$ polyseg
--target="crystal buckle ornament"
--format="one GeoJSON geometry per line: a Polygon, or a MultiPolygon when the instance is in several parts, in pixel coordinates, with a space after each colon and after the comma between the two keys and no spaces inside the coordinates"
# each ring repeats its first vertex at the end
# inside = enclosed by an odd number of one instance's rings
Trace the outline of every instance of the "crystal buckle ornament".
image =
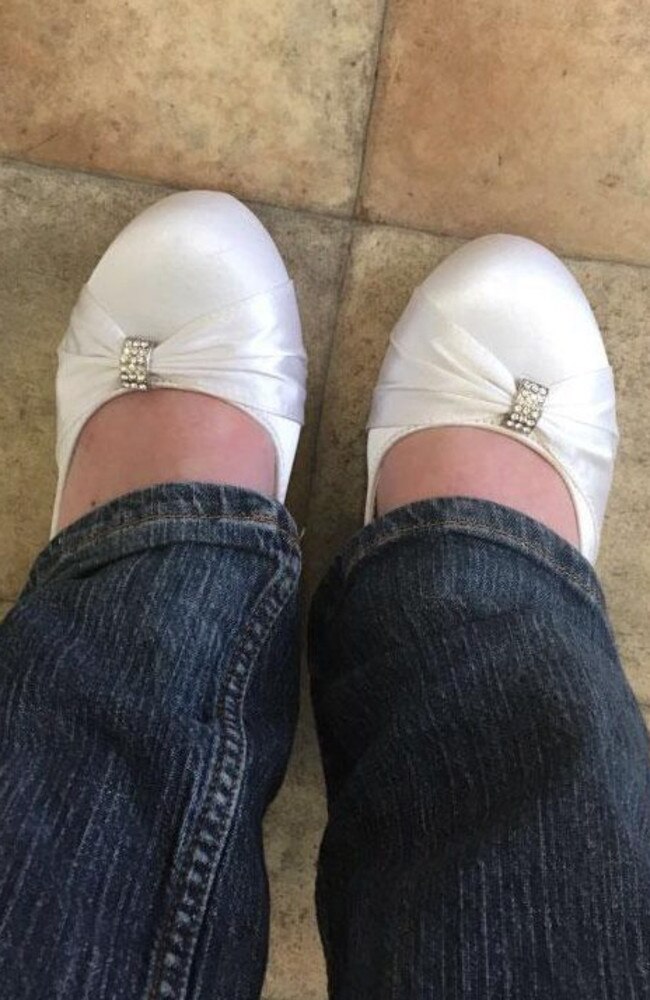
{"type": "Polygon", "coordinates": [[[504,426],[526,435],[530,434],[540,420],[549,391],[547,387],[528,378],[523,378],[517,381],[517,389],[511,410],[506,415],[503,422],[504,426]]]}
{"type": "Polygon", "coordinates": [[[122,350],[120,358],[120,375],[121,383],[124,388],[131,389],[145,390],[149,388],[149,365],[154,343],[143,339],[126,338],[122,350]]]}

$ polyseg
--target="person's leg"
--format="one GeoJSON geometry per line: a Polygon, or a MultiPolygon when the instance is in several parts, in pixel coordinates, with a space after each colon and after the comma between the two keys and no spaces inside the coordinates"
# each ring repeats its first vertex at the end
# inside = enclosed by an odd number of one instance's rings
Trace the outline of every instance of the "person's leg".
{"type": "Polygon", "coordinates": [[[279,503],[234,487],[176,483],[139,491],[105,505],[57,536],[38,560],[26,589],[0,628],[0,974],[3,995],[18,1000],[114,1000],[122,998],[254,999],[259,995],[266,955],[268,906],[261,837],[262,815],[283,774],[295,723],[297,684],[295,645],[300,557],[294,523],[279,503]]]}
{"type": "Polygon", "coordinates": [[[314,701],[327,781],[329,820],[321,852],[316,898],[334,1000],[638,1000],[650,997],[650,767],[645,727],[619,662],[600,587],[593,569],[617,445],[613,384],[601,337],[585,298],[562,262],[529,241],[498,236],[469,244],[439,267],[417,292],[394,331],[376,392],[370,421],[368,518],[379,515],[340,555],[315,597],[309,629],[314,701]]]}
{"type": "Polygon", "coordinates": [[[620,666],[596,576],[578,552],[537,522],[509,508],[483,501],[447,498],[401,507],[364,529],[336,562],[315,599],[310,630],[314,699],[328,788],[329,820],[320,858],[318,908],[333,998],[337,1000],[461,1000],[627,1000],[650,997],[650,770],[645,727],[620,666]]]}
{"type": "Polygon", "coordinates": [[[261,988],[267,949],[268,904],[261,835],[262,816],[284,773],[297,712],[297,595],[301,557],[294,521],[282,505],[300,431],[306,369],[295,296],[281,259],[267,232],[245,207],[226,195],[197,192],[175,195],[146,210],[115,239],[84,288],[59,351],[57,457],[60,472],[52,527],[59,532],[36,563],[26,588],[0,630],[0,994],[16,1000],[257,1000],[261,988]]]}

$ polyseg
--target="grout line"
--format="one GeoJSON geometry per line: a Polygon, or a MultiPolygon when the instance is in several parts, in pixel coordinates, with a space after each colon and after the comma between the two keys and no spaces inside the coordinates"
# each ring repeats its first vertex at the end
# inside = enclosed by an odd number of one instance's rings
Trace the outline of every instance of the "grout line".
{"type": "MultiPolygon", "coordinates": [[[[342,262],[336,297],[336,302],[333,319],[333,327],[326,354],[321,398],[315,420],[313,456],[310,466],[308,500],[304,526],[308,529],[312,519],[313,485],[321,450],[319,446],[323,415],[331,372],[334,353],[337,344],[341,312],[345,302],[353,248],[358,221],[356,216],[363,180],[370,127],[376,94],[389,6],[391,0],[384,0],[381,18],[377,33],[374,58],[374,73],[363,131],[354,196],[351,200],[351,210],[348,219],[349,228],[346,251],[342,262]]],[[[323,214],[315,211],[314,215],[323,214]]]]}
{"type": "Polygon", "coordinates": [[[352,202],[351,216],[356,220],[358,216],[362,189],[364,178],[371,123],[376,101],[379,76],[389,10],[389,6],[392,0],[384,0],[383,8],[379,25],[375,50],[374,74],[362,137],[355,193],[352,202]]]}
{"type": "MultiPolygon", "coordinates": [[[[98,168],[92,169],[85,167],[25,159],[20,156],[0,151],[0,166],[7,165],[21,166],[37,171],[61,173],[65,175],[76,174],[86,177],[118,182],[127,185],[156,188],[163,192],[171,193],[196,189],[195,185],[137,175],[121,174],[98,168]]],[[[269,201],[229,188],[227,192],[248,204],[256,204],[263,207],[298,212],[310,216],[348,222],[352,221],[351,212],[340,210],[298,205],[287,202],[269,201]]],[[[216,191],[222,189],[215,187],[197,188],[199,189],[216,191]]]]}
{"type": "MultiPolygon", "coordinates": [[[[334,210],[269,201],[229,191],[248,205],[258,205],[264,208],[297,213],[311,218],[349,224],[354,229],[374,228],[394,230],[437,238],[467,242],[485,233],[464,234],[410,225],[396,221],[359,217],[334,210]]],[[[5,165],[21,166],[37,171],[74,174],[143,187],[157,188],[164,192],[191,190],[191,186],[141,177],[126,176],[104,171],[26,160],[2,152],[0,156],[0,166],[5,165]]],[[[643,262],[634,259],[591,256],[583,253],[568,251],[558,247],[553,252],[561,258],[579,263],[591,263],[622,266],[650,270],[650,261],[643,262]]]]}
{"type": "Polygon", "coordinates": [[[333,314],[332,332],[329,341],[325,361],[321,396],[315,419],[313,452],[310,463],[308,499],[305,515],[305,528],[307,532],[311,523],[314,477],[316,472],[320,451],[320,435],[323,415],[332,365],[333,356],[338,336],[340,316],[345,297],[355,235],[354,231],[353,220],[349,220],[349,231],[347,235],[347,245],[341,266],[336,296],[336,302],[333,314]]]}
{"type": "Polygon", "coordinates": [[[36,170],[65,174],[78,174],[83,176],[118,181],[122,183],[173,190],[187,190],[186,186],[176,183],[157,180],[139,176],[122,175],[99,168],[92,169],[82,166],[75,166],[58,163],[50,163],[46,160],[32,160],[23,158],[19,153],[12,153],[4,151],[0,155],[0,166],[9,165],[15,165],[27,167],[36,170]]]}

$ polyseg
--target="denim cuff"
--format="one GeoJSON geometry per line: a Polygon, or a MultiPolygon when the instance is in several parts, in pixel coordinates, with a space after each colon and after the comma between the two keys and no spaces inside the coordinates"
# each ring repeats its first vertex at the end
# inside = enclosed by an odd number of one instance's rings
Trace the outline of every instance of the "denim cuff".
{"type": "Polygon", "coordinates": [[[345,581],[363,563],[387,546],[414,538],[430,539],[449,534],[466,537],[470,544],[495,546],[524,555],[539,566],[555,574],[580,591],[584,597],[604,607],[603,592],[593,567],[576,548],[541,523],[516,510],[494,502],[462,497],[423,500],[395,509],[363,528],[342,551],[333,568],[345,581]]]}
{"type": "Polygon", "coordinates": [[[137,552],[172,543],[192,543],[252,547],[272,555],[282,551],[295,555],[299,565],[300,552],[297,528],[287,509],[277,501],[257,493],[237,487],[207,483],[182,482],[157,485],[119,497],[89,513],[56,535],[39,556],[30,573],[24,593],[52,579],[91,571],[106,563],[137,552]]]}

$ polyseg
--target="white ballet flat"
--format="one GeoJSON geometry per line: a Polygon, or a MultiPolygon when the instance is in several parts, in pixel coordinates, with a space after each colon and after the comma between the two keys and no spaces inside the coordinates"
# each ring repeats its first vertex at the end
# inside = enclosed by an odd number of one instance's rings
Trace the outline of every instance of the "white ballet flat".
{"type": "Polygon", "coordinates": [[[368,426],[368,487],[366,523],[374,516],[377,479],[382,460],[392,444],[419,429],[444,426],[480,426],[517,439],[545,457],[557,470],[569,488],[577,513],[581,553],[592,562],[596,559],[618,442],[613,375],[598,326],[583,291],[563,263],[549,251],[528,239],[498,234],[473,241],[449,257],[419,286],[394,330],[374,394],[368,426]]]}
{"type": "Polygon", "coordinates": [[[59,349],[57,384],[57,461],[59,473],[51,533],[56,533],[62,490],[78,436],[89,417],[108,400],[128,392],[162,387],[196,391],[220,398],[249,413],[270,432],[277,451],[275,496],[284,501],[303,420],[306,376],[306,361],[294,288],[274,242],[258,219],[236,199],[224,193],[197,191],[171,195],[136,216],[109,247],[82,291],[59,349]]]}

